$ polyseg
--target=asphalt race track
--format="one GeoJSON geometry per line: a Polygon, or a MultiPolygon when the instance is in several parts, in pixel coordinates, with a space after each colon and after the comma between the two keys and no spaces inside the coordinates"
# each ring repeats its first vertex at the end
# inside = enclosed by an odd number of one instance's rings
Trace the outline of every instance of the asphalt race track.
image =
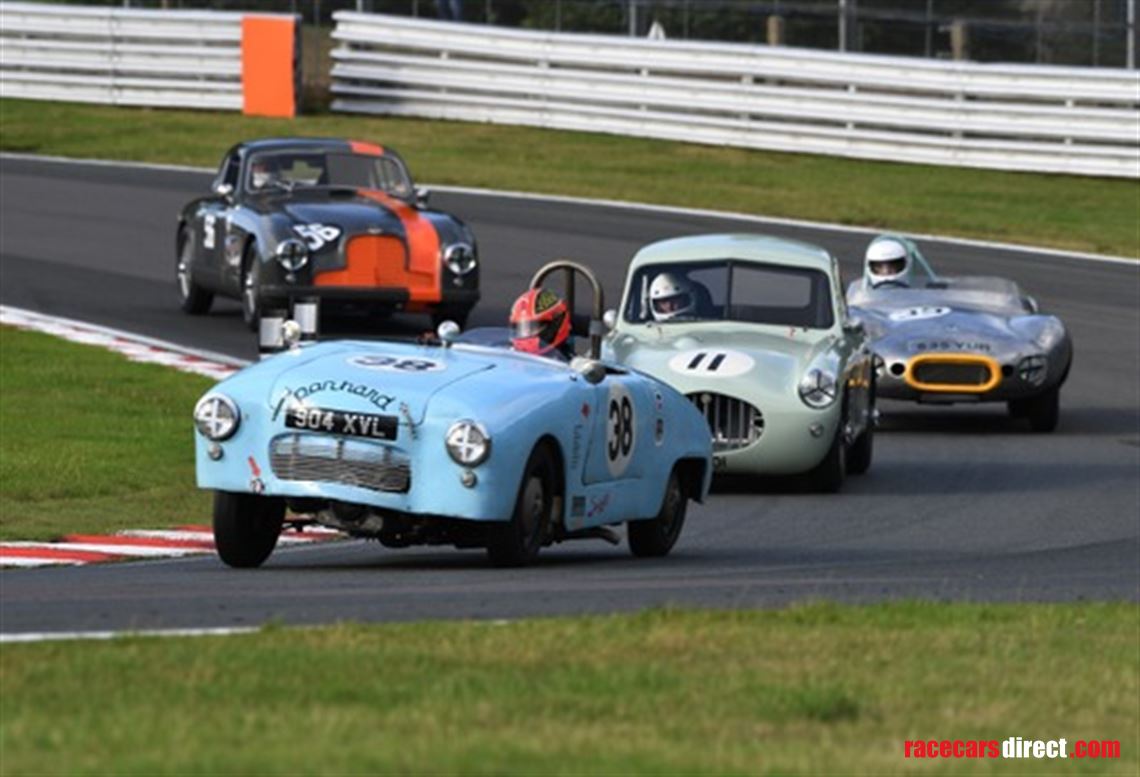
{"type": "MultiPolygon", "coordinates": [[[[1004,407],[925,409],[886,403],[872,470],[834,497],[792,493],[768,483],[751,492],[716,493],[708,504],[693,506],[677,549],[665,560],[634,560],[625,549],[590,540],[549,548],[534,568],[507,571],[490,568],[481,552],[445,548],[395,551],[364,541],[278,551],[261,570],[236,571],[211,558],[0,572],[0,630],[7,632],[258,625],[272,618],[291,623],[455,617],[493,618],[625,610],[670,603],[719,607],[771,606],[806,599],[869,601],[903,597],[1000,601],[1140,598],[1140,272],[1139,267],[925,241],[923,250],[943,274],[995,274],[1013,278],[1071,327],[1076,351],[1074,370],[1062,394],[1062,425],[1053,435],[1036,435],[1006,417],[1004,407]]],[[[7,159],[0,160],[0,302],[252,358],[256,344],[241,325],[236,303],[225,303],[207,318],[186,318],[176,307],[173,275],[175,215],[182,202],[205,191],[209,176],[194,173],[7,159]]],[[[537,266],[555,257],[579,258],[600,271],[610,302],[616,301],[627,260],[640,245],[660,238],[711,231],[761,231],[819,243],[841,256],[848,278],[858,273],[867,236],[835,230],[765,226],[750,222],[482,195],[436,193],[432,203],[469,221],[480,239],[485,297],[471,325],[498,324],[537,266]]],[[[403,336],[423,328],[426,318],[394,318],[385,334],[403,336]]]]}

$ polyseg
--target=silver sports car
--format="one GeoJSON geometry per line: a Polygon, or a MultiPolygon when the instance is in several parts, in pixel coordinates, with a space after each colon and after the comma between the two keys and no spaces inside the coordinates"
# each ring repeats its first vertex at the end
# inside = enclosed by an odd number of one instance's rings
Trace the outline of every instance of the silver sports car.
{"type": "Polygon", "coordinates": [[[1059,415],[1059,391],[1070,370],[1074,350],[1067,330],[1057,317],[1039,313],[1036,302],[1011,281],[994,277],[936,277],[911,241],[894,235],[880,237],[869,246],[864,278],[849,285],[847,296],[852,316],[863,322],[876,357],[877,397],[940,404],[1007,401],[1011,417],[1027,419],[1033,431],[1048,432],[1056,428],[1059,415]]]}

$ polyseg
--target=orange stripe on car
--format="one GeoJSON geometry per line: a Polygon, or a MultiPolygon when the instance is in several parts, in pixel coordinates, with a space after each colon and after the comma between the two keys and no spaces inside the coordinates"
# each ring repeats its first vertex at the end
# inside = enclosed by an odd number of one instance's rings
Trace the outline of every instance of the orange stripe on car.
{"type": "Polygon", "coordinates": [[[262,16],[250,14],[243,16],[241,41],[243,113],[247,115],[278,117],[293,117],[297,113],[295,67],[297,29],[294,17],[262,16]]]}
{"type": "Polygon", "coordinates": [[[382,204],[399,218],[405,230],[407,249],[397,237],[380,235],[360,235],[349,240],[346,249],[346,265],[344,269],[321,273],[313,280],[316,286],[371,286],[405,288],[409,291],[409,310],[421,310],[441,300],[440,240],[434,225],[408,204],[380,191],[363,189],[357,194],[382,204]]]}

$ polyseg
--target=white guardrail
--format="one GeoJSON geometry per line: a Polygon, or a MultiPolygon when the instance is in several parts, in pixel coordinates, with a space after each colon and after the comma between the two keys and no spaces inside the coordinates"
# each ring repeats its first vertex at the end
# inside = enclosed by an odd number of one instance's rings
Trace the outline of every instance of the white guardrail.
{"type": "Polygon", "coordinates": [[[134,105],[243,110],[243,21],[248,14],[206,11],[146,10],[0,2],[0,93],[3,97],[134,105]]]}
{"type": "Polygon", "coordinates": [[[871,55],[855,55],[760,45],[716,44],[563,33],[546,33],[337,11],[332,76],[333,110],[560,128],[763,149],[930,164],[1140,178],[1140,74],[1131,70],[982,64],[871,55]]]}

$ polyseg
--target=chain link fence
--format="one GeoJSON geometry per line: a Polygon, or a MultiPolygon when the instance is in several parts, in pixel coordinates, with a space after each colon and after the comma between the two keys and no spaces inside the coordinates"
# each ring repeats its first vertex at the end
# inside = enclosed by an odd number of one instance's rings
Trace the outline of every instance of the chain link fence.
{"type": "Polygon", "coordinates": [[[1136,67],[1136,0],[84,0],[72,4],[160,8],[204,8],[298,13],[309,26],[328,27],[334,10],[348,10],[445,19],[542,30],[632,35],[662,35],[677,39],[769,43],[800,47],[935,58],[967,59],[982,62],[1036,63],[1079,66],[1136,67]]]}

